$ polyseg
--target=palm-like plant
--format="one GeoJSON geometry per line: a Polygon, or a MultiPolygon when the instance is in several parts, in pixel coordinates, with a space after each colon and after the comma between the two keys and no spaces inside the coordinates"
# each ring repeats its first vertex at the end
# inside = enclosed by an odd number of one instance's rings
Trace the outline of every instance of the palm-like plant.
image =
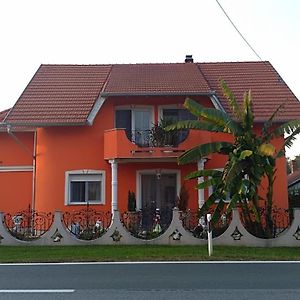
{"type": "Polygon", "coordinates": [[[217,221],[220,217],[220,213],[226,209],[228,213],[239,204],[246,213],[250,203],[256,217],[257,222],[260,223],[260,216],[257,209],[259,206],[259,201],[263,200],[265,204],[267,224],[271,223],[271,213],[273,201],[273,187],[275,176],[275,162],[278,157],[283,155],[285,146],[291,146],[296,134],[300,133],[300,120],[291,121],[275,127],[273,123],[274,119],[281,108],[281,105],[263,125],[260,134],[254,133],[254,117],[252,105],[251,91],[245,93],[244,97],[243,104],[239,105],[233,94],[228,87],[224,80],[220,82],[224,94],[228,101],[233,117],[222,111],[217,109],[204,107],[192,99],[186,99],[184,106],[193,114],[198,117],[198,120],[182,121],[167,127],[168,130],[188,128],[202,130],[212,132],[220,132],[230,134],[233,138],[233,142],[223,141],[213,142],[205,144],[201,144],[187,151],[179,157],[178,164],[184,164],[197,161],[213,153],[217,153],[229,156],[223,171],[210,169],[195,171],[187,176],[188,179],[203,177],[208,178],[199,184],[197,188],[202,189],[210,186],[214,186],[214,191],[201,208],[200,212],[203,213],[216,204],[213,216],[213,222],[217,221]],[[268,182],[267,193],[265,199],[258,194],[258,189],[264,176],[268,182]],[[271,142],[274,138],[283,136],[285,133],[287,136],[280,148],[277,151],[271,142]],[[226,203],[228,193],[231,197],[230,202],[226,203]]]}

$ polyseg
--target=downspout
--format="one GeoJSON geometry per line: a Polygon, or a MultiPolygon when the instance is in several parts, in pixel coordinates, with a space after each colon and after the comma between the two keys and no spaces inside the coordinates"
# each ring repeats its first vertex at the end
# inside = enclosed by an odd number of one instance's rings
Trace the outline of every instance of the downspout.
{"type": "Polygon", "coordinates": [[[33,154],[33,166],[32,183],[32,209],[35,210],[35,199],[36,177],[36,155],[37,137],[37,132],[35,129],[34,133],[34,137],[33,154]]]}

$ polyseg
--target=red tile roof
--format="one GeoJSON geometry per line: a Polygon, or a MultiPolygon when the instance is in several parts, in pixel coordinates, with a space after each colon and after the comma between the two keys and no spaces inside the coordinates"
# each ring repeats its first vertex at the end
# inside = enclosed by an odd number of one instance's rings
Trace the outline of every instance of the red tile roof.
{"type": "Polygon", "coordinates": [[[13,108],[6,120],[8,122],[25,125],[47,125],[70,124],[85,124],[88,116],[106,81],[111,68],[111,65],[41,65],[13,108]]]}
{"type": "Polygon", "coordinates": [[[269,62],[232,62],[228,63],[199,63],[198,65],[208,82],[211,88],[216,91],[217,94],[225,111],[230,112],[228,104],[222,93],[219,83],[220,79],[224,79],[240,104],[243,100],[243,96],[245,92],[251,89],[253,101],[253,108],[256,121],[263,121],[269,118],[272,113],[277,109],[280,104],[284,103],[284,108],[278,115],[277,121],[285,121],[293,119],[300,119],[300,103],[276,71],[269,62]]]}
{"type": "Polygon", "coordinates": [[[256,121],[266,120],[275,109],[282,103],[286,104],[278,122],[300,118],[300,103],[269,62],[232,62],[228,63],[194,63],[117,65],[41,65],[36,73],[4,121],[12,124],[41,126],[62,125],[81,125],[87,123],[87,119],[99,95],[157,95],[174,94],[191,96],[195,94],[209,94],[214,90],[224,109],[228,112],[228,106],[219,86],[219,78],[225,79],[238,100],[242,100],[244,92],[251,89],[253,96],[253,103],[256,121]]]}
{"type": "MultiPolygon", "coordinates": [[[[7,132],[7,124],[3,123],[4,120],[10,110],[11,109],[8,109],[1,112],[0,113],[0,132],[7,132]]],[[[30,126],[16,126],[14,125],[9,128],[14,132],[27,131],[35,131],[35,128],[30,126]]]]}
{"type": "Polygon", "coordinates": [[[105,88],[104,92],[110,94],[132,94],[136,95],[143,94],[161,95],[166,93],[171,94],[182,94],[205,93],[210,93],[210,88],[205,79],[199,71],[196,64],[188,63],[179,63],[175,64],[133,64],[113,65],[111,73],[108,82],[105,88]]]}
{"type": "Polygon", "coordinates": [[[0,124],[2,122],[9,111],[9,109],[5,110],[0,112],[0,124]]]}
{"type": "Polygon", "coordinates": [[[288,178],[288,186],[291,186],[296,183],[300,181],[300,170],[298,170],[294,172],[290,174],[289,174],[287,178],[288,178]]]}

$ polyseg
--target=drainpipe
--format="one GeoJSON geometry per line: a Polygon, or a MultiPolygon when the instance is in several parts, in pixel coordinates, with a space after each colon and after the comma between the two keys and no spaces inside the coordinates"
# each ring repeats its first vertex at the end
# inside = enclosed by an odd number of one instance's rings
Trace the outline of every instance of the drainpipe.
{"type": "Polygon", "coordinates": [[[34,135],[33,158],[33,167],[32,184],[32,209],[35,210],[35,202],[36,190],[35,192],[36,184],[36,155],[37,137],[37,132],[35,129],[34,135]]]}

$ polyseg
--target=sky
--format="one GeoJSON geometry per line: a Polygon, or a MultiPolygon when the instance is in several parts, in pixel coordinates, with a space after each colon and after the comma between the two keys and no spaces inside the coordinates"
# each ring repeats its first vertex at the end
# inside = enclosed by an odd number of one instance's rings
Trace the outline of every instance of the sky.
{"type": "MultiPolygon", "coordinates": [[[[215,0],[153,0],[149,1],[135,0],[88,0],[84,1],[74,0],[0,0],[0,84],[0,111],[12,107],[41,64],[87,64],[184,62],[185,55],[192,54],[195,62],[251,61],[259,59],[246,44],[227,19],[215,0]]],[[[293,92],[300,100],[300,58],[300,0],[218,0],[239,30],[263,60],[270,61],[293,92]]],[[[291,149],[287,151],[287,156],[292,157],[300,153],[300,137],[291,149]]]]}

